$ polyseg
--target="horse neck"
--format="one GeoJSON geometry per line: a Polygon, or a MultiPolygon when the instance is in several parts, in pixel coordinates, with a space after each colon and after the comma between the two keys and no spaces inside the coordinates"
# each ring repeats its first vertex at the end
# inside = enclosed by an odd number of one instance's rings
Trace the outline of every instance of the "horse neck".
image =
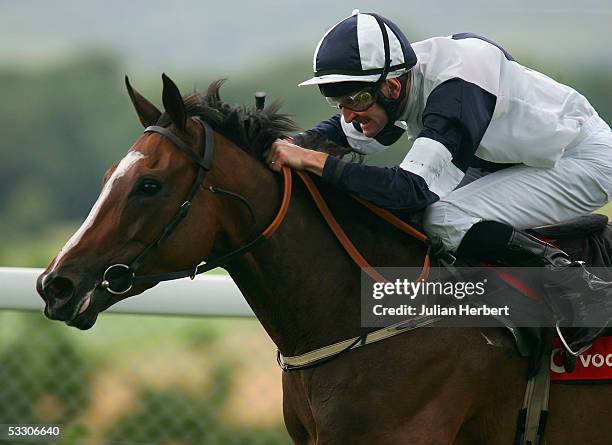
{"type": "MultiPolygon", "coordinates": [[[[312,199],[297,176],[293,175],[293,193],[286,217],[272,237],[247,254],[225,266],[270,337],[285,355],[297,354],[360,334],[360,271],[340,245],[321,216],[312,199]]],[[[250,191],[251,196],[246,196],[252,203],[257,212],[262,213],[260,220],[270,222],[280,204],[282,187],[278,177],[256,160],[257,166],[249,166],[250,174],[242,176],[242,190],[250,191]]],[[[389,259],[389,244],[394,242],[387,233],[372,231],[355,222],[373,217],[345,194],[334,198],[342,208],[342,213],[351,215],[353,234],[358,233],[360,251],[375,265],[384,264],[383,259],[389,259]]],[[[388,265],[401,266],[416,266],[422,264],[424,250],[420,242],[404,235],[400,245],[396,238],[396,246],[401,245],[396,260],[402,262],[388,265]]],[[[245,233],[232,236],[231,243],[237,246],[244,243],[245,233]]]]}

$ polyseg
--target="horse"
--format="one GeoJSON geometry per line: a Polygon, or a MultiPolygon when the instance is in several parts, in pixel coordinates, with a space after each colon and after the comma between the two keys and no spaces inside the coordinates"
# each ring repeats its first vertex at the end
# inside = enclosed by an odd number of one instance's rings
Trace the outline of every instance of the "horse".
{"type": "MultiPolygon", "coordinates": [[[[80,329],[93,327],[99,313],[121,300],[143,292],[164,278],[188,275],[203,260],[226,269],[282,355],[295,356],[360,334],[360,269],[346,254],[323,220],[304,184],[296,181],[283,221],[276,218],[283,201],[284,176],[269,170],[262,158],[272,142],[296,130],[290,117],[280,113],[278,102],[262,110],[226,104],[218,95],[222,82],[213,82],[206,92],[182,96],[176,84],[163,74],[163,113],[131,87],[126,76],[127,90],[145,133],[134,142],[125,157],[106,171],[102,192],[85,221],[38,278],[37,290],[45,302],[44,315],[80,329]],[[272,221],[277,223],[264,239],[254,236],[268,230],[272,221]]],[[[502,328],[448,327],[433,326],[414,330],[355,349],[315,366],[282,372],[283,412],[286,428],[294,444],[395,444],[427,445],[508,444],[514,441],[516,418],[524,397],[527,365],[502,328]]],[[[611,412],[612,385],[586,386],[552,384],[550,391],[550,409],[546,437],[550,444],[584,443],[612,444],[611,412]]],[[[421,267],[427,246],[383,222],[345,194],[317,180],[317,185],[347,232],[373,265],[421,267]]]]}

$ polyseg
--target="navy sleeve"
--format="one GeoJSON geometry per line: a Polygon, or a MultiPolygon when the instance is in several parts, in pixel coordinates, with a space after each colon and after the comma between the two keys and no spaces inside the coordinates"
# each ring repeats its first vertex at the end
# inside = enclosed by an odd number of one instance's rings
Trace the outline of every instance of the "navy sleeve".
{"type": "Polygon", "coordinates": [[[453,78],[439,85],[428,96],[422,119],[424,128],[418,136],[436,140],[445,146],[451,152],[453,164],[462,171],[465,172],[471,163],[474,153],[479,145],[492,118],[496,102],[495,96],[474,84],[458,78],[453,78]]]}
{"type": "Polygon", "coordinates": [[[312,129],[305,131],[306,134],[315,134],[344,147],[350,147],[340,122],[340,114],[336,114],[329,119],[321,122],[312,129]]]}
{"type": "Polygon", "coordinates": [[[362,198],[384,208],[391,210],[413,212],[421,210],[439,199],[435,193],[431,192],[423,179],[419,176],[398,167],[390,168],[377,167],[354,163],[348,163],[329,155],[324,166],[322,177],[326,181],[335,185],[345,191],[356,194],[362,198]]]}

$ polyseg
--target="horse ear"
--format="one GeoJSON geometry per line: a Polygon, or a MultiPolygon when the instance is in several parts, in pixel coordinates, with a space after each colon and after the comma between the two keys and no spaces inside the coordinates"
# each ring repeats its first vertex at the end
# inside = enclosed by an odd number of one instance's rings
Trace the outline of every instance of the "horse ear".
{"type": "Polygon", "coordinates": [[[169,77],[162,73],[163,86],[162,101],[165,109],[177,129],[184,130],[186,123],[187,115],[181,94],[177,86],[169,77]]]}
{"type": "Polygon", "coordinates": [[[126,74],[125,79],[126,86],[129,96],[141,123],[145,128],[156,123],[161,115],[161,112],[150,102],[132,88],[127,75],[126,74]]]}

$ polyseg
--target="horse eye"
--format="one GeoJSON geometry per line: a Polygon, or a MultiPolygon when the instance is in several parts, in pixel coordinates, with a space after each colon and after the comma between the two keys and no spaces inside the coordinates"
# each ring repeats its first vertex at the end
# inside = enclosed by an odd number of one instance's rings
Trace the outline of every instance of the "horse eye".
{"type": "Polygon", "coordinates": [[[161,185],[158,181],[148,178],[143,180],[138,183],[134,190],[134,194],[145,196],[153,196],[161,190],[161,185]]]}

